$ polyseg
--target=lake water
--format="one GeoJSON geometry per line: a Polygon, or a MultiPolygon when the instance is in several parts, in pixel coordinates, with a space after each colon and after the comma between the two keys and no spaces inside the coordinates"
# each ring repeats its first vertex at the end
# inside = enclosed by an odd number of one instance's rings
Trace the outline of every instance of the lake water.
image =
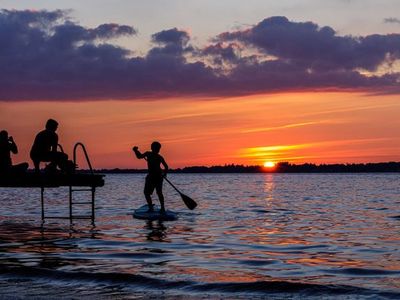
{"type": "MultiPolygon", "coordinates": [[[[144,179],[142,174],[106,175],[106,185],[98,190],[96,200],[96,226],[92,227],[89,220],[78,220],[71,227],[68,220],[51,220],[40,226],[40,189],[0,189],[0,298],[18,297],[55,298],[106,298],[115,297],[128,298],[143,297],[183,299],[198,298],[258,298],[279,299],[283,298],[348,299],[400,299],[400,174],[171,174],[169,179],[200,204],[195,211],[188,211],[172,188],[164,183],[167,208],[179,212],[179,220],[172,222],[148,222],[131,218],[133,210],[145,203],[142,194],[144,179]]],[[[67,215],[67,189],[47,189],[46,194],[46,214],[67,215]]],[[[78,196],[83,200],[90,195],[82,193],[78,196]]]]}

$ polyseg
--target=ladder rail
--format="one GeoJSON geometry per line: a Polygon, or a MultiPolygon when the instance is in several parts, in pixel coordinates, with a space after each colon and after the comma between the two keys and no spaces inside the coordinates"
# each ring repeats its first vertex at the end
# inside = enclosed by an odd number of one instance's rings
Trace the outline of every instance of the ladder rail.
{"type": "Polygon", "coordinates": [[[73,154],[73,161],[76,166],[77,164],[77,151],[78,147],[81,147],[82,150],[86,159],[86,161],[90,170],[90,172],[93,176],[94,174],[93,169],[87,152],[85,147],[83,143],[79,142],[78,142],[74,145],[73,154]]]}
{"type": "MultiPolygon", "coordinates": [[[[46,219],[69,219],[72,225],[73,219],[91,219],[93,226],[95,223],[95,192],[96,188],[95,185],[92,185],[88,188],[73,188],[71,184],[69,187],[68,196],[69,212],[68,216],[45,216],[44,199],[44,186],[41,187],[41,205],[42,215],[41,213],[42,222],[44,223],[46,219]],[[78,215],[73,215],[73,205],[90,205],[91,214],[86,216],[78,215]],[[90,191],[91,193],[90,201],[85,202],[81,201],[73,202],[73,192],[83,192],[85,191],[90,191]]],[[[73,152],[73,162],[77,167],[77,150],[79,146],[82,149],[91,175],[95,175],[86,149],[83,143],[78,142],[74,145],[73,152]]],[[[58,148],[65,154],[63,147],[58,143],[58,148]]]]}
{"type": "MultiPolygon", "coordinates": [[[[88,189],[74,189],[70,186],[69,194],[70,216],[70,221],[72,224],[72,219],[81,218],[82,218],[82,216],[74,216],[72,206],[79,203],[80,205],[79,201],[74,203],[73,199],[73,192],[84,191],[91,191],[91,201],[86,204],[91,204],[91,215],[83,218],[87,219],[85,218],[90,218],[92,222],[93,226],[94,225],[95,219],[95,187],[91,186],[90,190],[88,189]]],[[[79,142],[78,142],[74,145],[73,154],[73,161],[76,167],[77,165],[77,150],[79,146],[81,148],[83,152],[88,166],[90,170],[91,175],[95,175],[87,152],[85,147],[83,143],[79,142]]]]}

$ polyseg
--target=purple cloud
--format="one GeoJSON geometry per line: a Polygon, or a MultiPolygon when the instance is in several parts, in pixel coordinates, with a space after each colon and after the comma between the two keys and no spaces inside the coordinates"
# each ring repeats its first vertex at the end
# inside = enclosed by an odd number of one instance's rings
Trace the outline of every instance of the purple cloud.
{"type": "Polygon", "coordinates": [[[225,45],[222,43],[215,43],[217,44],[210,45],[206,47],[202,50],[202,54],[206,56],[210,56],[214,58],[214,63],[218,65],[223,63],[224,62],[233,63],[238,61],[238,57],[236,52],[238,51],[238,47],[235,43],[231,43],[227,45],[225,45]]]}
{"type": "Polygon", "coordinates": [[[352,70],[359,68],[374,71],[383,63],[388,56],[397,59],[399,58],[400,42],[400,35],[396,34],[388,35],[371,35],[364,37],[338,36],[332,28],[328,27],[320,27],[316,24],[311,22],[298,23],[289,21],[286,17],[272,17],[264,20],[248,30],[222,33],[218,38],[219,41],[238,41],[249,44],[259,48],[266,54],[275,56],[279,59],[289,61],[293,64],[299,65],[316,70],[352,70]]]}
{"type": "Polygon", "coordinates": [[[379,92],[400,92],[399,86],[400,74],[392,71],[385,74],[375,73],[382,64],[390,64],[400,58],[400,34],[372,35],[362,37],[340,36],[330,27],[322,27],[310,22],[292,22],[284,17],[271,17],[247,29],[222,33],[213,39],[211,44],[203,48],[193,47],[188,32],[175,28],[161,31],[152,35],[153,47],[143,56],[133,56],[133,52],[111,43],[111,39],[122,36],[134,36],[137,32],[134,27],[117,24],[103,24],[93,28],[84,27],[71,20],[65,11],[20,11],[0,10],[0,101],[25,100],[81,100],[154,98],[174,96],[178,97],[238,95],[296,90],[340,89],[379,92]]]}
{"type": "Polygon", "coordinates": [[[189,34],[187,32],[176,29],[178,28],[174,28],[172,29],[166,30],[153,34],[152,37],[153,42],[159,43],[170,44],[175,44],[179,45],[184,46],[189,42],[190,38],[189,34]]]}
{"type": "Polygon", "coordinates": [[[391,23],[400,24],[400,20],[399,18],[389,17],[390,18],[385,18],[384,21],[384,23],[391,23]]]}
{"type": "Polygon", "coordinates": [[[147,57],[151,59],[153,58],[164,59],[172,59],[170,58],[178,59],[184,62],[183,54],[193,51],[193,47],[189,45],[190,37],[188,33],[184,31],[179,30],[176,28],[166,30],[156,33],[152,35],[152,42],[158,45],[149,50],[147,57]]]}

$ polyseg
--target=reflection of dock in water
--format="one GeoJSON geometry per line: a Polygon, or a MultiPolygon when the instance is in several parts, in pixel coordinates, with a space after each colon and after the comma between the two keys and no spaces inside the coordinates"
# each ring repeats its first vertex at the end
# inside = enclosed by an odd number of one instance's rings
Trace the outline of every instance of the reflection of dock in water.
{"type": "Polygon", "coordinates": [[[29,172],[16,175],[4,174],[0,174],[0,187],[9,188],[41,188],[41,217],[43,222],[47,219],[69,219],[72,224],[72,219],[90,219],[94,225],[95,215],[95,188],[104,186],[104,175],[94,173],[86,150],[82,143],[77,143],[74,148],[73,155],[74,164],[76,165],[76,151],[79,145],[82,149],[89,167],[89,172],[77,172],[70,174],[53,173],[55,174],[37,173],[29,172]],[[60,217],[58,216],[45,216],[44,201],[44,194],[45,188],[58,188],[60,187],[69,187],[69,216],[60,217]],[[91,215],[73,215],[73,211],[72,209],[74,205],[91,205],[91,215]],[[73,192],[91,192],[91,198],[89,201],[81,202],[82,201],[76,202],[73,199],[73,192]]]}

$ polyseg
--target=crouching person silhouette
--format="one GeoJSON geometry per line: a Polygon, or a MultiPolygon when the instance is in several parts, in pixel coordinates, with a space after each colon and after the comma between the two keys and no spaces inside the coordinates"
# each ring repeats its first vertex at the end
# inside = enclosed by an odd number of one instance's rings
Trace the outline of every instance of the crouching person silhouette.
{"type": "Polygon", "coordinates": [[[144,194],[149,207],[149,212],[153,211],[153,207],[151,195],[155,189],[159,199],[161,207],[160,212],[165,213],[164,197],[162,191],[163,177],[166,176],[168,170],[168,166],[163,157],[159,153],[162,145],[158,142],[153,142],[151,145],[151,151],[147,151],[143,153],[139,151],[137,146],[133,147],[133,151],[138,159],[143,159],[147,160],[148,170],[148,174],[145,181],[144,194]],[[161,164],[164,166],[164,170],[161,169],[161,164]]]}
{"type": "Polygon", "coordinates": [[[45,129],[37,134],[36,136],[30,152],[30,156],[34,164],[35,172],[40,172],[40,162],[51,162],[47,165],[46,170],[47,172],[52,173],[56,172],[57,166],[63,173],[71,173],[75,168],[74,164],[70,161],[68,161],[68,155],[62,152],[57,151],[58,141],[58,136],[56,132],[58,126],[58,122],[52,119],[49,119],[46,124],[45,129]]]}
{"type": "Polygon", "coordinates": [[[28,163],[21,163],[16,165],[12,165],[11,153],[16,154],[18,153],[18,149],[16,144],[12,136],[9,136],[7,131],[3,130],[0,133],[0,174],[8,174],[15,175],[23,173],[28,169],[28,163]]]}

